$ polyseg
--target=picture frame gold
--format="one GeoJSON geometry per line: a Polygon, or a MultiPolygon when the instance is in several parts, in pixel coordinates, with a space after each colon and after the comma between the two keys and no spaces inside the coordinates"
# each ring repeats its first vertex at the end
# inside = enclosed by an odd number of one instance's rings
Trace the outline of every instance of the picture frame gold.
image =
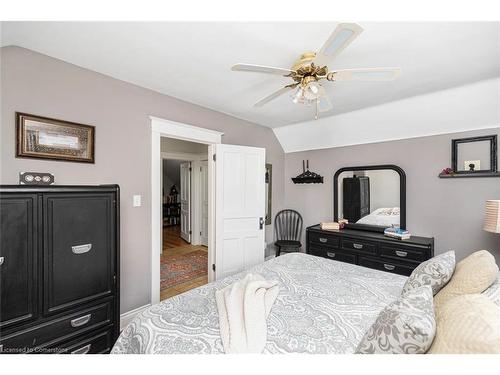
{"type": "Polygon", "coordinates": [[[16,112],[16,157],[21,158],[30,158],[87,163],[95,163],[95,127],[90,125],[83,124],[35,115],[20,112],[16,112]]]}

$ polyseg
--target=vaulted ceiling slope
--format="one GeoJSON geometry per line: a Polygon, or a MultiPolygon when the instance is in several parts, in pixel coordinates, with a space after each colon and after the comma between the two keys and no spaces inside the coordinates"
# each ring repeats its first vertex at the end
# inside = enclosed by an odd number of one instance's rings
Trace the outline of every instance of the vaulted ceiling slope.
{"type": "MultiPolygon", "coordinates": [[[[234,63],[242,62],[289,68],[303,52],[317,51],[338,23],[245,23],[122,22],[2,22],[2,46],[15,45],[33,50],[88,69],[262,125],[275,128],[311,120],[313,116],[313,109],[292,103],[287,94],[261,108],[252,107],[255,102],[289,82],[287,78],[254,73],[231,72],[230,68],[234,63]]],[[[414,96],[421,95],[500,76],[500,23],[360,23],[365,30],[329,67],[335,69],[386,66],[398,66],[402,68],[402,76],[394,82],[340,82],[329,84],[327,91],[334,108],[321,117],[333,116],[414,96]]]]}

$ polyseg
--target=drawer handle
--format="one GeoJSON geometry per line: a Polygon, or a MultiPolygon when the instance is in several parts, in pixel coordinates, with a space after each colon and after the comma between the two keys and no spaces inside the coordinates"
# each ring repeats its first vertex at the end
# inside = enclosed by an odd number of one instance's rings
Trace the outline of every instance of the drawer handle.
{"type": "Polygon", "coordinates": [[[70,321],[72,327],[74,327],[74,328],[82,326],[88,323],[91,317],[91,314],[87,314],[78,318],[76,318],[70,321]]]}
{"type": "Polygon", "coordinates": [[[395,266],[393,265],[388,264],[384,264],[384,268],[387,270],[391,270],[390,271],[395,269],[395,266]]]}
{"type": "Polygon", "coordinates": [[[361,244],[353,243],[353,247],[356,249],[362,249],[363,247],[363,245],[361,244]]]}
{"type": "Polygon", "coordinates": [[[396,250],[395,252],[397,256],[401,257],[405,257],[409,254],[408,253],[404,251],[396,250]]]}
{"type": "Polygon", "coordinates": [[[4,262],[5,257],[4,259],[4,257],[0,257],[0,267],[4,262]]]}
{"type": "Polygon", "coordinates": [[[319,238],[319,241],[322,243],[327,243],[328,239],[327,241],[327,238],[319,238]]]}
{"type": "Polygon", "coordinates": [[[91,344],[89,344],[85,346],[77,349],[71,352],[71,354],[86,354],[90,351],[91,347],[91,344]]]}
{"type": "Polygon", "coordinates": [[[327,256],[331,258],[335,258],[336,254],[337,253],[331,252],[327,252],[327,256]]]}
{"type": "Polygon", "coordinates": [[[75,254],[83,254],[91,250],[92,246],[92,244],[84,244],[86,245],[82,245],[72,246],[72,252],[75,254]]]}

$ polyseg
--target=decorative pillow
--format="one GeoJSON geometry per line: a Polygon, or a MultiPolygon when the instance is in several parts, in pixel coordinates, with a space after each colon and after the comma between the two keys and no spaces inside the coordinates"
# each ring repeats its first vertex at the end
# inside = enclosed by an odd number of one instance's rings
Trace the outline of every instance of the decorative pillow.
{"type": "Polygon", "coordinates": [[[472,254],[458,263],[452,278],[448,284],[435,296],[435,304],[437,315],[444,303],[454,297],[466,294],[470,294],[481,293],[491,286],[496,279],[498,274],[498,267],[495,262],[495,258],[487,250],[481,250],[472,254]]]}
{"type": "Polygon", "coordinates": [[[500,273],[499,273],[496,280],[495,281],[490,287],[483,292],[483,296],[484,295],[494,302],[494,303],[500,307],[500,273]]]}
{"type": "Polygon", "coordinates": [[[432,289],[433,295],[436,295],[448,282],[452,276],[455,268],[455,251],[448,251],[448,252],[438,255],[422,263],[415,268],[404,285],[402,292],[403,295],[414,289],[428,284],[432,289]]]}
{"type": "Polygon", "coordinates": [[[435,354],[488,354],[493,353],[500,354],[500,308],[484,295],[480,294],[468,294],[455,297],[448,301],[442,306],[437,322],[437,329],[436,336],[429,352],[435,354]]]}
{"type": "Polygon", "coordinates": [[[433,305],[433,296],[431,287],[427,285],[410,291],[384,308],[379,315],[375,322],[365,334],[357,348],[355,353],[366,354],[418,354],[425,353],[431,345],[435,335],[436,327],[433,305]]]}

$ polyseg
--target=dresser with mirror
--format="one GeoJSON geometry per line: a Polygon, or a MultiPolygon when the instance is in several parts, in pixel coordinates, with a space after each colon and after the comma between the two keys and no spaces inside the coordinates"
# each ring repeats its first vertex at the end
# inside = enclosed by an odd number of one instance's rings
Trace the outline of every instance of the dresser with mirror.
{"type": "Polygon", "coordinates": [[[361,166],[340,168],[333,176],[333,221],[338,222],[341,218],[349,221],[342,230],[322,230],[320,224],[311,226],[306,229],[306,250],[309,254],[403,275],[410,275],[416,266],[434,255],[434,238],[411,235],[409,239],[396,239],[384,235],[384,230],[389,227],[406,229],[406,175],[403,169],[394,165],[377,165],[373,166],[361,166]]]}

